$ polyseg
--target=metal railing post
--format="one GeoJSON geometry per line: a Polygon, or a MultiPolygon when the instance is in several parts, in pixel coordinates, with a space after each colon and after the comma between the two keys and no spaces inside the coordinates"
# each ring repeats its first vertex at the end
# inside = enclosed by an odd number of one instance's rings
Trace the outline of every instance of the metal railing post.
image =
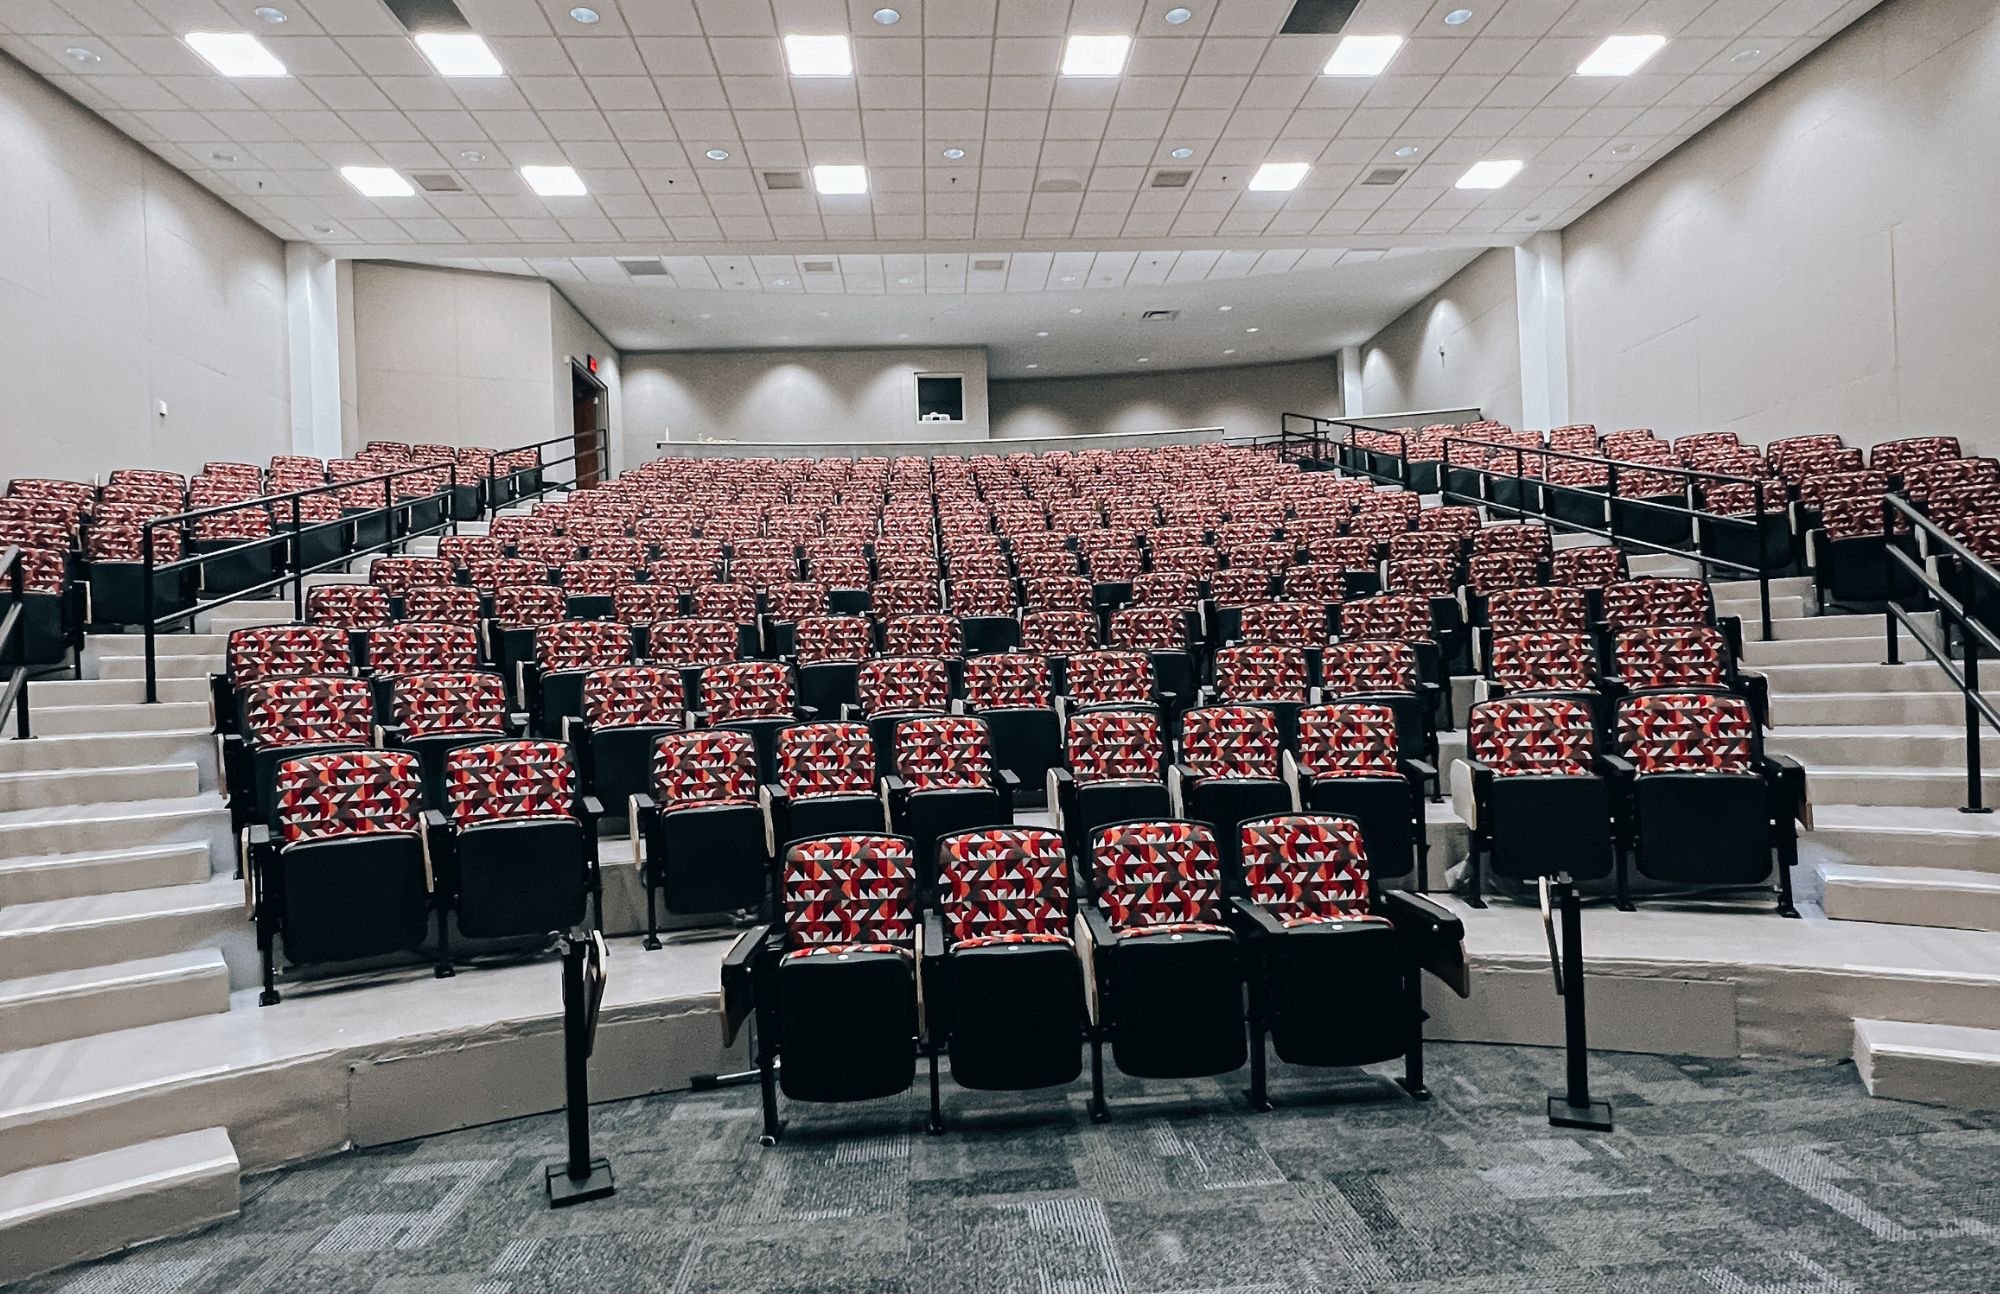
{"type": "Polygon", "coordinates": [[[147,704],[158,703],[156,640],[157,630],[155,596],[155,522],[149,520],[142,529],[144,587],[142,595],[144,614],[145,698],[147,704]]]}
{"type": "MultiPolygon", "coordinates": [[[[1894,558],[1890,547],[1893,537],[1894,510],[1885,494],[1881,502],[1883,547],[1882,552],[1883,584],[1885,600],[1886,664],[1900,664],[1900,648],[1895,593],[1896,574],[1894,558]]],[[[1940,616],[1940,627],[1946,623],[1940,616]]],[[[1968,656],[1972,646],[1968,641],[1968,656]]]]}
{"type": "Polygon", "coordinates": [[[294,494],[290,501],[291,521],[291,559],[294,575],[293,585],[294,619],[300,622],[305,621],[305,595],[303,583],[305,565],[302,542],[300,500],[298,495],[294,494]]]}
{"type": "Polygon", "coordinates": [[[1979,693],[1979,645],[1969,633],[1964,635],[1966,652],[1964,667],[1965,697],[1967,802],[1961,811],[1970,814],[1982,814],[1990,812],[1983,802],[1982,738],[1977,700],[1979,693]]]}
{"type": "MultiPolygon", "coordinates": [[[[1771,603],[1770,580],[1770,556],[1765,537],[1765,513],[1763,480],[1753,480],[1752,489],[1755,508],[1753,521],[1757,560],[1762,631],[1762,640],[1767,642],[1775,640],[1771,603]]],[[[1697,535],[1701,531],[1697,525],[1697,535]]]]}
{"type": "Polygon", "coordinates": [[[1617,460],[1608,460],[1606,526],[1613,547],[1619,544],[1618,465],[1617,460]]]}
{"type": "Polygon", "coordinates": [[[13,600],[16,631],[10,638],[8,655],[11,666],[10,674],[19,680],[15,698],[17,739],[27,739],[31,737],[27,675],[27,630],[25,601],[25,552],[16,547],[10,579],[13,600]]]}

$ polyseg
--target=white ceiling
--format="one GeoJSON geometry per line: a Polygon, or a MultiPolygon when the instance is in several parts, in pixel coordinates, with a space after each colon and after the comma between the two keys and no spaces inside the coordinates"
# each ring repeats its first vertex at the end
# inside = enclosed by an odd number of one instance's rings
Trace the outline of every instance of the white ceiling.
{"type": "Polygon", "coordinates": [[[1116,322],[1128,306],[1173,307],[1235,274],[1244,300],[1319,297],[1317,334],[1346,337],[1417,300],[1477,251],[1570,222],[1880,0],[1363,0],[1345,30],[1409,37],[1385,74],[1369,79],[1318,75],[1336,37],[1276,35],[1293,0],[891,0],[903,15],[893,28],[869,20],[884,0],[590,0],[604,21],[585,27],[567,17],[574,0],[459,0],[509,73],[502,79],[444,79],[434,74],[380,0],[272,0],[291,20],[273,27],[251,15],[258,0],[0,0],[0,47],[285,239],[315,242],[337,255],[482,266],[554,277],[618,346],[688,345],[675,318],[713,313],[704,345],[737,345],[800,313],[794,300],[753,307],[732,293],[824,293],[830,321],[878,332],[902,319],[922,342],[1046,316],[1065,266],[1086,266],[1077,288],[1106,292],[1104,363],[1144,339],[1116,322]],[[285,79],[228,80],[213,73],[177,37],[198,29],[254,31],[294,73],[285,79]],[[786,75],[779,33],[838,31],[854,37],[855,76],[802,80],[786,75]],[[358,196],[336,172],[346,164],[456,173],[466,192],[376,200],[358,196]],[[1057,76],[1065,33],[1126,32],[1137,37],[1123,76],[1096,80],[1057,76]],[[1668,35],[1667,48],[1630,78],[1576,78],[1572,69],[1606,34],[1668,35]],[[857,161],[869,166],[871,193],[845,198],[765,189],[762,172],[857,161]],[[543,200],[526,189],[519,165],[573,164],[591,195],[543,200]],[[1452,187],[1473,160],[1517,156],[1527,166],[1509,187],[1487,194],[1452,187]],[[1306,181],[1292,193],[1247,193],[1248,174],[1265,160],[1312,162],[1306,181]],[[671,279],[636,284],[606,258],[670,256],[671,279]],[[1194,170],[1187,188],[1150,188],[1160,168],[1194,170]],[[1394,186],[1361,186],[1369,170],[1410,166],[1394,186]],[[806,275],[793,258],[838,257],[834,275],[806,275]],[[967,273],[967,260],[1006,258],[1005,274],[967,273]],[[1180,27],[1162,18],[1178,2],[1194,12],[1180,27]],[[976,300],[1018,293],[1035,299],[1018,306],[976,300]],[[101,56],[84,66],[63,56],[73,46],[101,56]],[[752,258],[739,289],[727,266],[752,258]],[[1474,16],[1454,27],[1442,17],[1462,6],[1474,16]]]}

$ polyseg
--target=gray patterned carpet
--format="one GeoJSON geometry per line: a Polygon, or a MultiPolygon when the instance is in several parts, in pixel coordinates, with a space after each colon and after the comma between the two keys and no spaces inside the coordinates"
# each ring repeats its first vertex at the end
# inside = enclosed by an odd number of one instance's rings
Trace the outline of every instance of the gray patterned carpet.
{"type": "Polygon", "coordinates": [[[759,1148],[753,1089],[646,1099],[597,1109],[594,1130],[620,1182],[615,1198],[557,1212],[544,1207],[539,1164],[560,1155],[561,1121],[545,1116],[346,1156],[246,1181],[242,1217],[205,1233],[23,1286],[36,1294],[351,1291],[494,1294],[558,1291],[745,1292],[1119,1294],[1165,1291],[1413,1291],[1419,1294],[1983,1294],[2000,1289],[2000,1114],[1966,1115],[1868,1099],[1849,1065],[1599,1057],[1596,1085],[1618,1105],[1618,1131],[1608,1136],[1552,1132],[1539,1112],[1545,1090],[1561,1078],[1558,1052],[1442,1044],[1431,1049],[1434,1102],[1419,1107],[1371,1076],[1275,1070],[1276,1113],[1248,1114],[1235,1080],[1113,1085],[1114,1122],[1094,1127],[1083,1113],[1083,1090],[1016,1098],[946,1090],[950,1132],[926,1138],[917,1097],[862,1107],[791,1107],[785,1144],[759,1148]]]}

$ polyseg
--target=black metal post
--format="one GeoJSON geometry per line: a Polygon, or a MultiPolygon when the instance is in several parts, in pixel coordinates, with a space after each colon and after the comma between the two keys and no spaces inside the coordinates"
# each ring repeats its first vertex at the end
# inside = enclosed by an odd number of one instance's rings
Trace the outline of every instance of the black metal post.
{"type": "Polygon", "coordinates": [[[11,584],[16,630],[9,644],[12,673],[17,680],[15,705],[16,715],[17,739],[29,739],[32,735],[30,725],[28,685],[26,674],[27,652],[27,628],[25,618],[25,553],[17,547],[11,572],[11,584]]]}
{"type": "Polygon", "coordinates": [[[291,513],[291,560],[295,578],[293,584],[294,618],[302,624],[305,620],[305,595],[303,581],[305,566],[301,533],[301,516],[298,496],[294,494],[290,501],[291,513]]]}
{"type": "Polygon", "coordinates": [[[1993,811],[1983,804],[1982,736],[1977,701],[1980,691],[1978,660],[1980,655],[1979,644],[1970,632],[1961,632],[1965,643],[1964,681],[1965,691],[1967,804],[1960,811],[1969,814],[1985,814],[1993,811]]]}
{"type": "Polygon", "coordinates": [[[1614,460],[1608,462],[1607,477],[1607,496],[1606,525],[1611,543],[1614,547],[1619,544],[1618,463],[1614,460]]]}
{"type": "Polygon", "coordinates": [[[1560,909],[1561,945],[1558,985],[1564,1004],[1566,1063],[1566,1088],[1550,1093],[1546,1102],[1550,1126],[1593,1131],[1611,1131],[1613,1124],[1610,1102],[1592,1099],[1589,1088],[1588,1055],[1580,897],[1573,880],[1565,874],[1553,878],[1541,877],[1544,897],[1544,920],[1548,920],[1548,897],[1552,888],[1560,909]]]}
{"type": "Polygon", "coordinates": [[[1754,542],[1756,546],[1762,631],[1762,641],[1774,641],[1774,627],[1772,621],[1770,582],[1770,556],[1765,536],[1765,514],[1763,479],[1754,479],[1752,485],[1754,505],[1754,542]]]}
{"type": "Polygon", "coordinates": [[[616,1191],[608,1159],[591,1157],[588,1092],[588,1061],[592,1047],[593,1022],[587,973],[593,938],[573,934],[564,936],[562,976],[563,989],[565,1089],[568,1146],[565,1163],[544,1167],[545,1185],[551,1207],[558,1208],[610,1196],[616,1191]]]}
{"type": "Polygon", "coordinates": [[[157,703],[156,613],[155,600],[155,556],[154,523],[147,521],[142,530],[144,586],[142,593],[144,614],[145,698],[147,704],[157,703]]]}
{"type": "Polygon", "coordinates": [[[1883,585],[1885,600],[1886,664],[1900,664],[1900,648],[1895,594],[1896,568],[1892,550],[1894,510],[1885,495],[1882,501],[1882,551],[1883,585]]]}

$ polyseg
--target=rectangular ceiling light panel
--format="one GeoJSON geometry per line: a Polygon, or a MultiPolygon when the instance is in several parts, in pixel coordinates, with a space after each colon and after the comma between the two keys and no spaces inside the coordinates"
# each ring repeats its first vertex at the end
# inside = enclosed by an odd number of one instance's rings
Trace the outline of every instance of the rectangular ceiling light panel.
{"type": "Polygon", "coordinates": [[[1627,76],[1635,72],[1666,45],[1666,37],[1658,35],[1619,35],[1608,38],[1577,67],[1576,74],[1582,76],[1627,76]]]}
{"type": "Polygon", "coordinates": [[[416,190],[395,168],[366,166],[347,166],[340,169],[342,177],[360,193],[371,198],[404,197],[413,196],[416,190]]]}
{"type": "Polygon", "coordinates": [[[1473,190],[1495,190],[1506,186],[1524,167],[1524,161],[1512,159],[1490,159],[1477,162],[1463,174],[1455,184],[1455,188],[1473,190]]]}
{"type": "Polygon", "coordinates": [[[1372,77],[1381,74],[1388,66],[1402,46],[1403,38],[1398,35],[1350,35],[1342,38],[1322,70],[1328,76],[1372,77]]]}
{"type": "Polygon", "coordinates": [[[419,50],[442,77],[498,77],[504,75],[503,68],[482,37],[474,33],[429,31],[416,34],[413,39],[419,50]]]}
{"type": "Polygon", "coordinates": [[[1293,190],[1300,184],[1311,168],[1310,163],[1298,162],[1267,162],[1262,165],[1249,182],[1248,189],[1254,192],[1276,192],[1293,190]]]}
{"type": "Polygon", "coordinates": [[[543,197],[574,196],[586,196],[588,191],[581,178],[573,168],[568,166],[521,166],[520,173],[535,193],[543,197]]]}
{"type": "Polygon", "coordinates": [[[231,78],[282,77],[289,75],[285,65],[252,35],[245,33],[189,32],[184,37],[184,42],[219,73],[231,78]]]}
{"type": "Polygon", "coordinates": [[[817,165],[812,168],[815,189],[821,195],[851,195],[866,194],[868,190],[867,168],[863,165],[817,165]]]}
{"type": "Polygon", "coordinates": [[[853,75],[852,49],[846,35],[812,35],[788,34],[783,39],[788,68],[793,77],[844,77],[853,75]]]}
{"type": "Polygon", "coordinates": [[[1089,35],[1073,34],[1068,38],[1061,66],[1061,73],[1066,76],[1091,77],[1115,77],[1121,74],[1125,65],[1131,43],[1130,35],[1089,35]]]}

